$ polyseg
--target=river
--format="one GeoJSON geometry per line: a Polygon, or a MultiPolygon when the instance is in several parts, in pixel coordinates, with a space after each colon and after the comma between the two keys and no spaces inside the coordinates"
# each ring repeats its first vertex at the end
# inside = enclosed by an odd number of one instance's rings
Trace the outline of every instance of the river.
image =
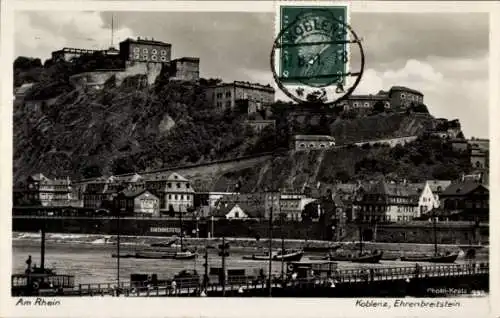
{"type": "MultiPolygon", "coordinates": [[[[105,245],[75,244],[66,244],[46,242],[45,267],[54,268],[57,273],[75,275],[75,284],[84,283],[111,283],[116,282],[117,274],[117,259],[111,256],[116,247],[105,245]]],[[[196,269],[201,275],[204,271],[204,259],[202,255],[194,260],[162,260],[126,258],[120,259],[120,279],[128,282],[132,273],[157,274],[159,279],[171,278],[180,271],[184,269],[192,270],[196,269]]],[[[13,273],[24,272],[27,255],[32,255],[33,264],[40,265],[40,250],[39,243],[13,240],[13,273]]],[[[268,262],[262,261],[243,260],[244,251],[232,251],[230,256],[226,258],[226,268],[233,269],[245,269],[248,275],[256,275],[261,268],[268,273],[268,262]]],[[[349,262],[338,262],[338,268],[380,267],[411,266],[415,263],[392,261],[381,261],[381,264],[356,264],[349,262]]],[[[211,250],[209,254],[209,267],[221,267],[221,257],[217,255],[217,251],[211,250]]],[[[281,262],[272,262],[272,273],[280,275],[281,271],[281,262]]],[[[307,260],[310,254],[303,256],[303,260],[307,260]]],[[[460,259],[456,263],[462,263],[466,260],[460,259]]]]}

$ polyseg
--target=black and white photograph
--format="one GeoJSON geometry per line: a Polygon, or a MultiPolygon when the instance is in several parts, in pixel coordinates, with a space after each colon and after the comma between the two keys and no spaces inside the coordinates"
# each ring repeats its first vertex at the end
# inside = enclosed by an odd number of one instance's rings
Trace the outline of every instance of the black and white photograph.
{"type": "Polygon", "coordinates": [[[382,1],[376,11],[355,2],[258,2],[266,7],[257,11],[248,0],[233,10],[197,9],[196,5],[174,10],[144,10],[135,6],[105,9],[62,1],[63,9],[17,7],[11,0],[12,58],[8,62],[12,70],[12,134],[12,177],[11,235],[7,252],[11,254],[9,293],[13,307],[57,307],[69,299],[84,298],[88,307],[96,297],[122,298],[289,298],[352,299],[351,309],[381,308],[460,309],[462,299],[490,299],[490,188],[490,147],[491,59],[491,6],[459,10],[423,10],[417,1],[391,12],[391,5],[382,1]],[[302,74],[291,85],[287,73],[302,74]]]}

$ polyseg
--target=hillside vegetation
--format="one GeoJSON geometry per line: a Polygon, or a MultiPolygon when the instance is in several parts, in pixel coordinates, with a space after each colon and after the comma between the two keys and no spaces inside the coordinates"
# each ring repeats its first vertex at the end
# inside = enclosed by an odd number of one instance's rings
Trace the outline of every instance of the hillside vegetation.
{"type": "MultiPolygon", "coordinates": [[[[14,179],[18,180],[39,171],[49,176],[69,176],[76,179],[156,169],[164,167],[226,159],[288,148],[293,134],[331,134],[341,143],[378,138],[386,138],[419,134],[435,126],[432,116],[425,114],[382,114],[352,119],[342,118],[337,111],[299,116],[291,115],[296,107],[288,103],[278,102],[268,111],[257,115],[276,120],[276,131],[267,128],[259,136],[245,129],[244,122],[249,116],[243,111],[217,111],[206,100],[205,88],[218,80],[202,80],[196,84],[169,81],[166,74],[161,74],[153,86],[144,86],[142,76],[129,77],[118,88],[111,79],[102,90],[96,92],[77,90],[69,84],[68,79],[73,74],[91,69],[89,63],[95,67],[110,64],[89,60],[72,63],[46,63],[42,67],[39,60],[19,58],[15,64],[15,83],[35,82],[33,90],[26,96],[26,100],[37,100],[57,97],[54,103],[37,111],[20,105],[14,111],[14,179]]],[[[446,165],[456,161],[462,169],[466,169],[465,159],[452,152],[441,142],[427,140],[408,147],[391,149],[383,147],[369,149],[348,148],[337,151],[295,153],[270,160],[267,164],[241,170],[236,169],[232,175],[216,175],[212,186],[243,179],[248,190],[270,183],[297,187],[307,182],[331,182],[338,178],[345,179],[366,178],[375,173],[405,174],[411,176],[457,175],[458,171],[447,171],[446,165]],[[443,149],[447,155],[439,153],[443,149]],[[420,156],[415,151],[426,155],[420,156]]]]}

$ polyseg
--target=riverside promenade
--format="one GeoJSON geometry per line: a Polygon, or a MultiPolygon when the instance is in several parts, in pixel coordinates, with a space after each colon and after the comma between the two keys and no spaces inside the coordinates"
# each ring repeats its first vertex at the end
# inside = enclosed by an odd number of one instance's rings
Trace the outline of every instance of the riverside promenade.
{"type": "MultiPolygon", "coordinates": [[[[413,296],[437,297],[446,295],[445,289],[455,296],[473,294],[477,291],[487,292],[489,288],[489,262],[471,264],[457,264],[379,268],[374,268],[334,270],[328,275],[298,279],[290,279],[282,280],[278,277],[271,277],[271,292],[274,297],[380,297],[413,296]]],[[[125,282],[121,283],[119,290],[114,283],[88,284],[80,284],[73,289],[57,293],[40,291],[40,295],[48,296],[52,295],[65,296],[92,296],[96,297],[109,296],[136,297],[197,297],[201,296],[216,297],[269,297],[269,288],[267,279],[262,280],[252,276],[232,277],[232,282],[224,285],[217,283],[210,283],[205,286],[189,284],[185,286],[182,281],[177,281],[174,289],[169,282],[153,286],[134,286],[125,282]]]]}

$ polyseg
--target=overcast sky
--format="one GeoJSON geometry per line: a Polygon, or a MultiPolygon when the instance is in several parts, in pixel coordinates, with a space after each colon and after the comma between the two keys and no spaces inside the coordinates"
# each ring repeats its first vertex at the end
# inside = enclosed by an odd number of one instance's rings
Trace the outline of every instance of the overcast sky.
{"type": "MultiPolygon", "coordinates": [[[[487,13],[351,13],[351,26],[362,39],[366,55],[366,71],[356,93],[374,93],[394,85],[407,86],[421,91],[431,113],[436,117],[459,118],[466,137],[488,137],[488,57],[489,19],[487,13]]],[[[269,61],[274,32],[274,13],[215,13],[211,12],[183,13],[120,12],[115,14],[115,44],[128,37],[146,37],[172,43],[172,57],[195,56],[201,59],[200,72],[202,77],[219,77],[226,81],[241,80],[273,84],[269,61]]],[[[111,13],[81,12],[17,12],[15,16],[15,55],[49,58],[50,52],[65,47],[72,47],[98,49],[108,47],[110,43],[111,13]]]]}

